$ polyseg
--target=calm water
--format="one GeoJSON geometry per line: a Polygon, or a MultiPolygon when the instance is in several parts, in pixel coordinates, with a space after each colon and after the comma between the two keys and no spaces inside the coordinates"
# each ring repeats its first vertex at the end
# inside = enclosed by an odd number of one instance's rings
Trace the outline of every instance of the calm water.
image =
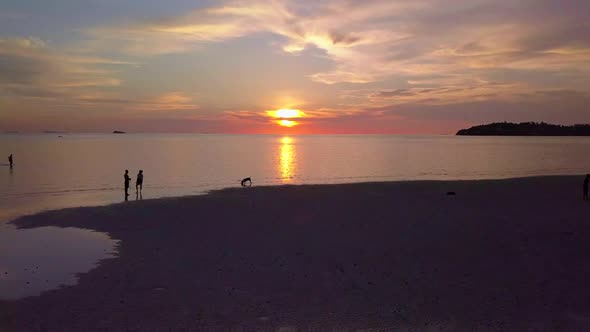
{"type": "Polygon", "coordinates": [[[201,193],[207,190],[239,185],[241,178],[252,176],[255,185],[354,182],[427,179],[470,179],[515,177],[535,175],[576,174],[587,173],[590,167],[590,138],[580,137],[463,137],[441,136],[420,137],[404,136],[299,136],[286,137],[259,135],[102,135],[34,135],[0,135],[0,186],[0,221],[20,215],[46,209],[119,202],[123,200],[123,171],[128,168],[134,183],[138,169],[143,169],[145,176],[143,199],[201,193]],[[6,165],[9,153],[14,153],[15,168],[11,170],[6,165]]]}
{"type": "Polygon", "coordinates": [[[43,227],[27,230],[17,230],[11,227],[0,228],[0,300],[11,299],[16,299],[27,296],[36,295],[45,290],[57,288],[63,285],[72,285],[77,282],[76,273],[85,272],[93,268],[99,260],[114,256],[117,241],[110,239],[106,234],[92,231],[74,228],[61,229],[53,227],[43,227]]]}
{"type": "MultiPolygon", "coordinates": [[[[289,137],[258,135],[66,135],[49,135],[0,135],[0,248],[0,298],[15,298],[37,294],[44,290],[75,282],[74,273],[88,271],[101,259],[111,255],[117,243],[105,234],[83,230],[48,228],[19,231],[5,222],[15,217],[48,209],[113,203],[123,201],[123,170],[129,169],[134,182],[138,169],[143,169],[145,174],[143,198],[151,198],[203,193],[209,190],[239,185],[240,179],[251,176],[255,185],[327,183],[432,179],[487,179],[539,175],[584,174],[590,171],[590,138],[580,137],[468,137],[434,136],[427,137],[375,136],[295,136],[289,137]],[[14,153],[15,167],[11,170],[6,164],[9,153],[14,153]]],[[[130,199],[137,199],[132,189],[130,199]]]]}

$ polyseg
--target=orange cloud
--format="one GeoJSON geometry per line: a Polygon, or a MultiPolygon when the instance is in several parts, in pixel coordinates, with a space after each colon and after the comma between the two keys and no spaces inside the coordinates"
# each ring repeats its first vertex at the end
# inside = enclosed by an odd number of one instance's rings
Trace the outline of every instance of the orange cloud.
{"type": "Polygon", "coordinates": [[[194,111],[198,111],[199,107],[193,100],[193,98],[188,96],[184,93],[180,92],[169,92],[144,100],[136,100],[123,108],[124,109],[134,111],[152,113],[164,112],[170,116],[176,116],[170,112],[175,111],[174,113],[185,111],[185,114],[193,117],[197,115],[194,111]]]}

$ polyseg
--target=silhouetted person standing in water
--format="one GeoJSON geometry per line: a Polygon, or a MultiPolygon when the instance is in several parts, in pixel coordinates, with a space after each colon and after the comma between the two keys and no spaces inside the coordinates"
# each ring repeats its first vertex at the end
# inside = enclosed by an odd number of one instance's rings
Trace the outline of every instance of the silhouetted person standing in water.
{"type": "Polygon", "coordinates": [[[13,166],[13,158],[12,153],[8,158],[9,164],[11,169],[13,166]]]}
{"type": "Polygon", "coordinates": [[[136,193],[137,191],[141,192],[142,191],[143,177],[143,170],[139,170],[139,173],[137,174],[136,183],[136,193]]]}
{"type": "Polygon", "coordinates": [[[588,194],[589,188],[590,174],[587,174],[584,180],[583,185],[583,199],[587,201],[588,199],[589,201],[588,194]]]}
{"type": "Polygon", "coordinates": [[[128,191],[130,183],[131,178],[130,177],[128,174],[128,170],[125,170],[124,178],[125,194],[125,198],[126,200],[128,195],[129,197],[128,191]]]}

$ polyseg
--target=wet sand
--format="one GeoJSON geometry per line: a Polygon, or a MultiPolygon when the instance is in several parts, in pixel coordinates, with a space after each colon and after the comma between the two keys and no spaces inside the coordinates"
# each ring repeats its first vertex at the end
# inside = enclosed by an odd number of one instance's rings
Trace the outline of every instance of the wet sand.
{"type": "Polygon", "coordinates": [[[590,204],[581,200],[581,177],[542,177],[487,181],[433,181],[239,188],[213,192],[209,195],[130,202],[102,207],[65,209],[20,218],[14,223],[23,229],[43,226],[80,227],[108,233],[120,241],[119,257],[105,260],[95,269],[81,275],[78,284],[20,300],[0,302],[0,331],[301,331],[412,330],[427,331],[516,330],[565,331],[590,329],[590,204]],[[449,191],[458,193],[454,196],[445,195],[449,191]]]}

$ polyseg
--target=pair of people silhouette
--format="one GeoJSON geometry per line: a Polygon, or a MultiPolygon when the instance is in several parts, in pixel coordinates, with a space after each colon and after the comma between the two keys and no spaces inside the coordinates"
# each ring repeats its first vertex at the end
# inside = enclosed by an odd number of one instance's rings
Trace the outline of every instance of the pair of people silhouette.
{"type": "MultiPolygon", "coordinates": [[[[143,184],[143,170],[139,170],[136,180],[136,193],[141,193],[143,184]]],[[[126,201],[129,195],[128,191],[130,184],[131,179],[129,175],[129,171],[125,169],[124,179],[125,197],[126,201]]]]}

